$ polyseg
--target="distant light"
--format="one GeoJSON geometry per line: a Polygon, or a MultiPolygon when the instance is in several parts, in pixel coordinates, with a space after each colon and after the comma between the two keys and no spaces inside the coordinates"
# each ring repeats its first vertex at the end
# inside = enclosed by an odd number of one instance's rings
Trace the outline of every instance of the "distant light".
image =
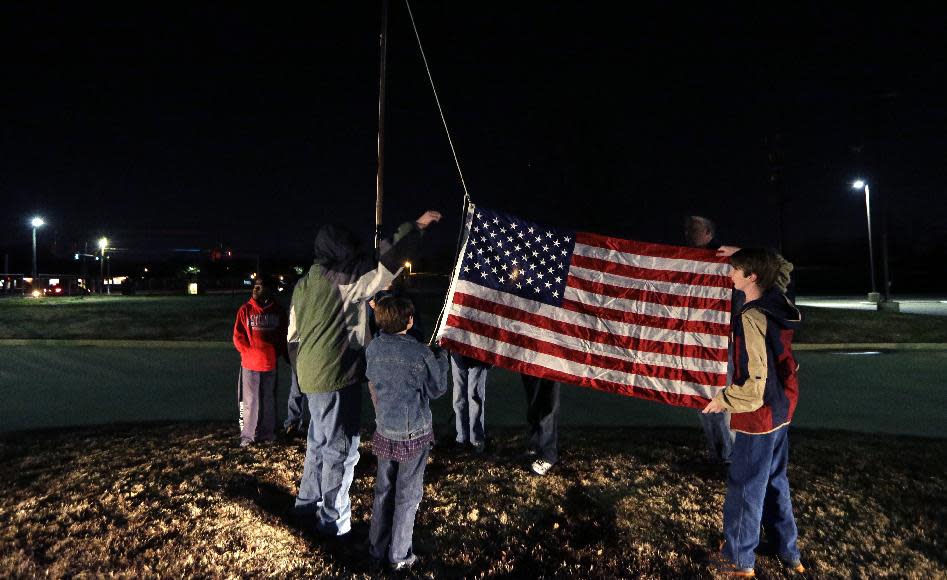
{"type": "Polygon", "coordinates": [[[39,217],[35,217],[33,218],[32,218],[30,224],[31,222],[32,227],[36,228],[45,225],[45,223],[43,219],[39,217]]]}
{"type": "Polygon", "coordinates": [[[852,187],[855,189],[864,189],[866,183],[862,180],[858,180],[854,182],[852,187]]]}
{"type": "Polygon", "coordinates": [[[107,248],[108,244],[108,239],[105,237],[103,237],[98,240],[98,247],[103,250],[107,248]]]}
{"type": "Polygon", "coordinates": [[[144,267],[144,272],[147,273],[149,271],[147,267],[145,269],[144,267]]]}
{"type": "Polygon", "coordinates": [[[32,295],[35,298],[39,298],[41,295],[40,291],[38,290],[33,290],[32,295]]]}
{"type": "Polygon", "coordinates": [[[79,260],[79,253],[75,253],[74,256],[74,260],[79,260]]]}
{"type": "Polygon", "coordinates": [[[198,293],[198,284],[195,282],[193,282],[188,284],[188,294],[191,295],[197,295],[198,293]]]}

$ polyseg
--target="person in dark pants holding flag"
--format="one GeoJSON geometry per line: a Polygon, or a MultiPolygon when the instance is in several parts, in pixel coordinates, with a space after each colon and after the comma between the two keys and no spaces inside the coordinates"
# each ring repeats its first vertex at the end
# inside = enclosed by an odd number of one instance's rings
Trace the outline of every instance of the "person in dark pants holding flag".
{"type": "MultiPolygon", "coordinates": [[[[730,460],[734,438],[734,434],[730,429],[730,414],[726,411],[718,413],[698,415],[705,435],[707,457],[710,462],[728,464],[730,460]]],[[[716,227],[713,221],[701,216],[692,215],[686,218],[684,234],[687,244],[692,247],[718,250],[722,244],[716,237],[716,227]]],[[[733,292],[733,312],[738,311],[743,295],[738,291],[733,292]]],[[[732,364],[732,353],[728,353],[728,383],[730,379],[732,364]]]]}
{"type": "Polygon", "coordinates": [[[560,384],[554,381],[523,374],[522,378],[527,401],[527,420],[529,427],[529,433],[527,437],[527,456],[534,458],[529,468],[538,475],[545,475],[558,460],[558,431],[560,400],[560,384]]]}
{"type": "Polygon", "coordinates": [[[783,565],[792,572],[803,573],[787,474],[789,450],[788,430],[798,399],[798,365],[793,356],[791,346],[794,329],[801,320],[801,313],[783,293],[789,280],[786,262],[775,252],[759,248],[746,248],[733,253],[731,277],[735,288],[745,293],[745,302],[733,322],[733,381],[712,399],[703,410],[704,415],[731,411],[731,425],[736,434],[728,477],[727,492],[724,504],[724,539],[716,563],[718,572],[737,577],[754,577],[755,551],[759,543],[761,524],[783,565]]]}
{"type": "Polygon", "coordinates": [[[254,281],[250,300],[238,310],[233,333],[233,342],[241,357],[241,368],[238,387],[241,417],[241,431],[240,446],[245,447],[257,441],[272,441],[275,437],[276,416],[275,407],[275,392],[277,381],[277,362],[279,356],[287,357],[286,340],[287,318],[285,310],[273,299],[271,286],[265,277],[258,276],[254,281]]]}

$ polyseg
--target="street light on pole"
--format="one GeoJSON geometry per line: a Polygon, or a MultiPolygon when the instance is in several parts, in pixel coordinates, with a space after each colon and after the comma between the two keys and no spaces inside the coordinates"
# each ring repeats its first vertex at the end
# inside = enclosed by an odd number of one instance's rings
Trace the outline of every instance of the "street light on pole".
{"type": "Polygon", "coordinates": [[[35,290],[37,284],[36,280],[38,275],[37,264],[37,250],[36,252],[37,242],[36,233],[37,229],[45,224],[44,220],[39,217],[33,217],[30,222],[32,229],[32,270],[33,286],[35,290]]]}
{"type": "MultiPolygon", "coordinates": [[[[98,246],[101,250],[100,271],[100,279],[103,286],[105,286],[104,268],[105,260],[106,249],[108,245],[108,241],[106,237],[101,237],[98,242],[98,246]]],[[[100,295],[102,289],[100,287],[100,295]]]]}
{"type": "Polygon", "coordinates": [[[880,301],[880,296],[877,291],[876,285],[875,266],[873,254],[873,249],[870,208],[870,191],[868,183],[859,179],[854,182],[852,186],[854,190],[864,190],[866,210],[868,235],[870,268],[871,288],[871,294],[869,294],[869,300],[876,302],[880,301]]]}

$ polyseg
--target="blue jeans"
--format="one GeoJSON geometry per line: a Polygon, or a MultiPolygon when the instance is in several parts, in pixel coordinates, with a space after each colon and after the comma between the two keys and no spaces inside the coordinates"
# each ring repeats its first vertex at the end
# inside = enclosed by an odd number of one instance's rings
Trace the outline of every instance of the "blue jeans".
{"type": "Polygon", "coordinates": [[[418,455],[401,462],[379,457],[375,486],[375,491],[369,536],[371,557],[380,560],[386,560],[394,564],[410,560],[414,557],[412,545],[413,530],[416,513],[423,495],[423,476],[430,449],[423,449],[418,455]]]}
{"type": "Polygon", "coordinates": [[[734,437],[734,432],[730,430],[730,412],[714,413],[697,413],[704,431],[708,457],[713,461],[728,462],[732,453],[734,437]]]}
{"type": "Polygon", "coordinates": [[[527,441],[527,449],[536,452],[538,456],[552,464],[556,463],[558,459],[558,429],[560,402],[560,383],[547,379],[542,379],[527,375],[521,375],[527,400],[527,419],[529,426],[529,431],[527,441]]]}
{"type": "Polygon", "coordinates": [[[784,562],[796,562],[801,557],[797,545],[797,530],[792,509],[787,473],[789,442],[787,425],[771,433],[760,435],[737,433],[729,470],[727,493],[724,505],[724,532],[725,540],[723,555],[740,568],[753,568],[755,561],[755,550],[759,543],[761,523],[768,538],[775,546],[778,554],[784,562]]]}
{"type": "Polygon", "coordinates": [[[311,393],[306,396],[311,416],[307,437],[307,445],[302,478],[300,482],[294,510],[299,515],[314,514],[316,529],[327,535],[342,535],[351,530],[351,504],[348,492],[354,477],[354,468],[359,458],[358,448],[360,440],[359,429],[361,410],[361,383],[356,383],[330,393],[311,393]]]}
{"type": "Polygon", "coordinates": [[[297,376],[294,369],[291,374],[291,382],[287,406],[287,418],[284,423],[284,429],[293,428],[296,430],[301,431],[308,427],[309,419],[309,412],[308,405],[305,394],[300,391],[297,376]]]}
{"type": "Polygon", "coordinates": [[[451,353],[451,368],[453,388],[453,407],[455,415],[456,441],[460,443],[483,443],[485,439],[485,396],[486,384],[489,367],[473,361],[455,353],[451,353]]]}

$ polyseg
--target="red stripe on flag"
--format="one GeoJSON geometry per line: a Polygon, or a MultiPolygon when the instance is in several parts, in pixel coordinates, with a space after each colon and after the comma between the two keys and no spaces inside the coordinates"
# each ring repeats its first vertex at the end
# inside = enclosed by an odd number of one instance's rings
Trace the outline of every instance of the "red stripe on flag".
{"type": "Polygon", "coordinates": [[[508,319],[526,323],[548,331],[601,344],[620,347],[635,351],[664,354],[722,362],[727,360],[727,349],[715,348],[644,339],[623,335],[618,335],[592,329],[580,325],[569,323],[494,302],[468,294],[456,292],[452,303],[472,308],[508,319]]]}
{"type": "Polygon", "coordinates": [[[533,376],[537,376],[564,383],[595,388],[607,392],[640,398],[677,406],[701,409],[707,405],[709,399],[692,395],[685,395],[660,391],[607,381],[582,377],[554,370],[478,348],[446,338],[442,338],[439,345],[454,352],[516,372],[533,376]]]}
{"type": "Polygon", "coordinates": [[[646,302],[681,308],[705,309],[726,312],[730,312],[730,301],[723,299],[686,296],[619,286],[582,279],[570,274],[567,279],[567,286],[593,293],[612,297],[646,302]]]}
{"type": "Polygon", "coordinates": [[[726,374],[640,363],[601,354],[580,351],[464,318],[451,314],[447,320],[447,326],[468,331],[489,338],[558,358],[582,364],[648,377],[670,380],[689,382],[712,386],[726,386],[726,374]]]}
{"type": "Polygon", "coordinates": [[[732,282],[728,276],[709,274],[703,274],[646,268],[639,267],[576,254],[572,255],[571,264],[580,267],[618,275],[630,278],[668,282],[681,284],[728,288],[732,288],[732,282]]]}
{"type": "Polygon", "coordinates": [[[674,318],[667,318],[640,314],[633,312],[613,309],[585,304],[567,299],[561,303],[561,308],[575,312],[589,315],[608,320],[613,320],[625,323],[662,329],[727,336],[730,331],[730,325],[703,321],[690,321],[674,318]]]}
{"type": "Polygon", "coordinates": [[[714,263],[727,263],[730,259],[726,257],[717,257],[715,250],[695,248],[640,242],[615,238],[584,232],[576,232],[576,243],[627,253],[663,258],[683,259],[714,263]]]}

